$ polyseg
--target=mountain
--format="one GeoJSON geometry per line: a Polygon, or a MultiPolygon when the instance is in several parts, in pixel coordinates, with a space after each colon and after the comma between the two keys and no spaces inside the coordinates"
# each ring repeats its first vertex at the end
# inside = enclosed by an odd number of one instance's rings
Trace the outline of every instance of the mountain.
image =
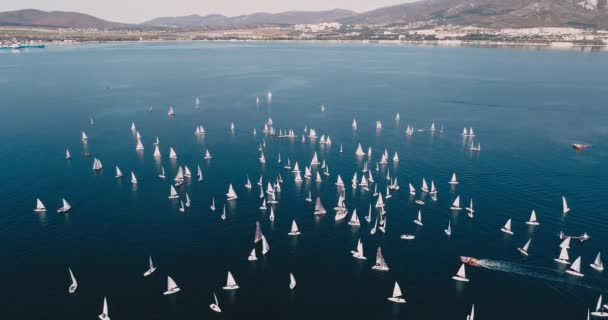
{"type": "Polygon", "coordinates": [[[73,12],[66,12],[56,11],[48,12],[30,9],[16,11],[0,12],[0,26],[29,26],[46,27],[87,28],[110,29],[126,28],[130,25],[111,22],[104,20],[85,14],[73,12]]]}
{"type": "Polygon", "coordinates": [[[608,17],[607,0],[424,0],[415,2],[381,8],[339,20],[344,23],[357,24],[401,24],[425,21],[436,23],[499,28],[506,27],[520,28],[525,27],[608,27],[608,17]]]}
{"type": "Polygon", "coordinates": [[[144,25],[155,26],[188,27],[213,26],[259,25],[280,24],[312,24],[324,22],[331,22],[355,15],[354,11],[339,9],[324,11],[290,11],[272,14],[270,13],[258,13],[229,17],[217,14],[203,16],[193,15],[178,17],[163,17],[154,19],[143,23],[144,25]]]}

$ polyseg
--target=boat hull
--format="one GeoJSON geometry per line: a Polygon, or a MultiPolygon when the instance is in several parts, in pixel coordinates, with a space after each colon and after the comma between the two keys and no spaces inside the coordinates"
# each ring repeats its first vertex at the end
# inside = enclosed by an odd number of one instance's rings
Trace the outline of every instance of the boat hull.
{"type": "Polygon", "coordinates": [[[579,277],[583,277],[585,275],[581,273],[574,270],[572,270],[568,269],[567,271],[566,269],[566,273],[570,274],[571,275],[579,277]]]}
{"type": "Polygon", "coordinates": [[[152,274],[156,269],[157,268],[152,268],[148,270],[142,275],[145,277],[146,277],[152,274]]]}
{"type": "Polygon", "coordinates": [[[604,270],[604,267],[599,265],[594,264],[590,264],[590,267],[596,270],[601,272],[602,271],[604,270]]]}
{"type": "Polygon", "coordinates": [[[176,293],[180,291],[180,288],[173,288],[175,289],[171,289],[164,292],[163,295],[171,295],[176,293]]]}
{"type": "Polygon", "coordinates": [[[457,276],[453,276],[452,279],[460,282],[469,282],[469,279],[463,277],[457,276]]]}
{"type": "Polygon", "coordinates": [[[402,298],[396,297],[388,297],[390,298],[386,298],[390,301],[396,303],[402,303],[400,304],[406,303],[406,300],[402,298]]]}
{"type": "Polygon", "coordinates": [[[214,304],[210,304],[210,306],[209,306],[212,311],[219,313],[223,312],[222,311],[218,305],[214,304]]]}
{"type": "Polygon", "coordinates": [[[522,254],[526,256],[530,255],[528,253],[528,252],[521,248],[517,248],[518,251],[522,254]]]}

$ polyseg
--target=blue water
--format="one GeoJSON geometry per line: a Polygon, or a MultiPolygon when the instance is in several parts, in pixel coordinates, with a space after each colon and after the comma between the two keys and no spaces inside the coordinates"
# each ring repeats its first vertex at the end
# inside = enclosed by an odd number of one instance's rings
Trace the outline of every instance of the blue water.
{"type": "MultiPolygon", "coordinates": [[[[0,159],[2,167],[0,230],[3,317],[10,319],[94,319],[100,313],[104,295],[108,297],[111,319],[336,319],[464,319],[473,302],[479,319],[580,319],[608,285],[607,273],[598,273],[587,266],[601,249],[608,260],[608,197],[608,111],[606,107],[608,63],[606,53],[512,49],[277,43],[161,43],[157,44],[97,44],[0,54],[0,159]],[[402,188],[387,201],[388,233],[371,236],[364,219],[360,228],[349,227],[346,220],[335,222],[333,210],[320,219],[313,218],[313,205],[304,201],[309,190],[331,210],[337,201],[335,179],[340,173],[347,184],[362,164],[353,154],[358,143],[372,147],[374,163],[385,149],[402,159],[373,172],[380,191],[386,188],[386,169],[398,178],[402,188]],[[291,173],[276,166],[277,154],[307,166],[315,150],[329,165],[331,176],[320,185],[308,181],[296,186],[291,173]],[[572,242],[571,259],[582,256],[584,279],[574,279],[552,260],[559,254],[559,231],[571,234],[589,233],[593,238],[583,244],[572,242]],[[204,182],[187,181],[179,193],[189,192],[193,206],[179,214],[177,201],[168,200],[169,186],[179,164],[194,170],[199,163],[203,170],[204,182]],[[262,126],[271,115],[276,128],[295,128],[300,135],[305,125],[331,137],[334,145],[326,146],[262,135],[262,126]],[[259,209],[257,178],[274,179],[280,172],[284,180],[273,224],[259,209]],[[463,285],[450,279],[459,267],[460,254],[513,263],[518,273],[468,267],[469,283],[463,285]],[[438,202],[427,199],[422,209],[424,227],[412,224],[419,208],[407,191],[408,181],[419,187],[423,177],[438,184],[438,202]],[[246,259],[252,248],[255,221],[260,221],[272,251],[255,263],[246,259]],[[474,219],[447,209],[457,194],[465,205],[473,196],[476,211],[474,219]],[[460,135],[463,127],[473,126],[483,151],[474,154],[460,135]],[[391,270],[387,273],[372,271],[375,249],[380,245],[391,270]],[[228,206],[226,221],[219,218],[229,183],[233,183],[240,198],[228,206]],[[397,279],[409,303],[397,306],[386,301],[397,279]],[[446,129],[443,134],[425,131],[405,136],[406,125],[427,129],[433,121],[446,129]],[[220,290],[230,269],[242,289],[232,293],[220,290]],[[137,153],[130,125],[134,120],[146,146],[143,153],[137,153]],[[169,274],[183,290],[175,296],[162,296],[169,274]],[[349,254],[361,236],[367,261],[354,260],[349,254]],[[80,282],[76,295],[67,294],[69,266],[80,282]],[[83,156],[86,151],[101,159],[105,168],[94,175],[91,159],[83,156]],[[159,268],[150,278],[142,278],[150,254],[159,268]],[[215,315],[208,308],[215,290],[224,313],[215,315]],[[65,196],[74,208],[64,216],[54,212],[65,196]],[[160,163],[152,157],[154,137],[159,136],[163,157],[160,163]],[[524,223],[534,208],[542,225],[530,228],[524,223]],[[293,218],[303,234],[295,239],[286,236],[293,218]],[[522,258],[516,250],[532,237],[529,258],[522,258]],[[258,163],[258,145],[266,140],[266,166],[258,163]],[[508,218],[513,218],[513,237],[498,231],[508,218]],[[572,211],[565,217],[561,214],[561,195],[567,196],[572,211]],[[49,209],[44,215],[32,211],[38,196],[49,209]],[[592,146],[578,153],[569,147],[578,141],[592,146]],[[446,183],[455,171],[461,183],[453,189],[446,183]],[[201,123],[207,132],[203,138],[194,137],[194,128],[201,123]],[[290,271],[299,282],[293,293],[288,290],[290,271]],[[243,187],[247,173],[255,183],[252,192],[243,187]],[[126,176],[133,170],[140,182],[134,188],[126,176]],[[119,165],[126,177],[115,180],[113,165],[119,165]],[[180,159],[169,161],[168,147],[174,146],[180,159]],[[402,233],[416,234],[414,242],[399,240],[402,233]],[[167,181],[156,177],[162,164],[167,170],[167,181]],[[453,235],[448,239],[442,231],[451,220],[453,235]],[[213,195],[220,209],[213,213],[208,209],[213,195]],[[172,120],[167,116],[168,105],[173,105],[177,114],[172,120]],[[204,162],[202,152],[209,148],[214,159],[204,162]],[[357,133],[350,128],[353,116],[360,122],[357,133]],[[90,137],[85,147],[80,140],[81,129],[90,137]],[[267,89],[274,94],[270,106],[264,100],[267,89]],[[70,162],[63,159],[66,147],[74,154],[70,162]],[[201,98],[201,109],[194,109],[194,97],[201,98]],[[375,131],[375,120],[383,121],[383,130],[375,131]],[[237,125],[234,134],[228,130],[231,120],[237,125]],[[402,120],[393,121],[398,111],[402,120]]],[[[372,199],[371,193],[346,187],[346,204],[363,218],[372,199]]]]}

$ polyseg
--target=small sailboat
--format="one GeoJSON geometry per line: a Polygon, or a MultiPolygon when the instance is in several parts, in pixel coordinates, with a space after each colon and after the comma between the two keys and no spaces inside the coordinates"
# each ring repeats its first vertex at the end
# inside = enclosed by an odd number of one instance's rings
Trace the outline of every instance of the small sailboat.
{"type": "Polygon", "coordinates": [[[222,311],[219,305],[219,303],[216,295],[214,291],[213,295],[214,297],[214,303],[211,303],[209,306],[212,311],[219,313],[223,312],[222,311]]]}
{"type": "Polygon", "coordinates": [[[148,269],[144,272],[143,276],[146,277],[152,274],[156,269],[156,268],[153,264],[153,262],[151,256],[149,258],[149,265],[148,269]]]}
{"type": "Polygon", "coordinates": [[[513,233],[511,229],[511,219],[508,219],[504,226],[501,229],[501,231],[507,234],[512,235],[513,235],[513,233]]]}
{"type": "Polygon", "coordinates": [[[246,178],[246,182],[245,187],[246,189],[250,189],[252,188],[252,184],[247,174],[246,178]]]}
{"type": "Polygon", "coordinates": [[[470,214],[474,213],[473,201],[471,197],[469,207],[467,207],[464,209],[470,213],[470,214]]]}
{"type": "Polygon", "coordinates": [[[287,234],[291,236],[296,236],[301,234],[295,221],[296,220],[292,220],[292,223],[290,232],[287,234]]]}
{"type": "Polygon", "coordinates": [[[413,222],[416,224],[420,226],[424,226],[423,225],[421,217],[421,212],[419,209],[417,219],[416,218],[413,222]]]}
{"type": "Polygon", "coordinates": [[[407,234],[402,234],[400,237],[400,239],[405,240],[413,240],[415,239],[415,235],[407,234]]]}
{"type": "Polygon", "coordinates": [[[224,204],[223,209],[223,211],[221,215],[220,214],[220,218],[223,220],[226,220],[226,204],[224,204]]]}
{"type": "Polygon", "coordinates": [[[452,177],[449,183],[450,184],[454,185],[458,184],[457,177],[456,179],[456,175],[457,174],[453,173],[452,177]]]}
{"type": "Polygon", "coordinates": [[[69,149],[66,149],[65,155],[65,159],[67,160],[71,159],[71,155],[69,149]]]}
{"type": "Polygon", "coordinates": [[[159,145],[155,145],[155,149],[153,155],[153,157],[158,159],[162,157],[161,156],[160,150],[158,146],[159,145]]]}
{"type": "Polygon", "coordinates": [[[70,277],[71,279],[71,283],[68,289],[69,293],[71,294],[75,293],[76,289],[77,289],[78,285],[77,281],[71,269],[69,268],[68,267],[70,277]]]}
{"type": "Polygon", "coordinates": [[[575,259],[575,260],[566,271],[566,273],[579,277],[583,277],[585,275],[580,272],[581,262],[581,258],[579,255],[579,257],[575,259]]]}
{"type": "Polygon", "coordinates": [[[468,282],[469,280],[470,279],[466,278],[465,269],[465,263],[462,263],[460,267],[455,276],[452,277],[454,280],[462,282],[468,282]]]}
{"type": "Polygon", "coordinates": [[[460,206],[460,198],[458,195],[453,202],[450,208],[450,210],[462,210],[462,208],[460,206]]]}
{"type": "Polygon", "coordinates": [[[312,197],[311,192],[309,192],[307,198],[305,198],[305,201],[308,202],[312,202],[312,197]]]}
{"type": "Polygon", "coordinates": [[[594,269],[601,272],[602,271],[604,270],[603,264],[601,258],[601,252],[598,252],[598,253],[594,261],[590,266],[594,269]]]}
{"type": "Polygon", "coordinates": [[[161,171],[159,175],[158,176],[159,178],[164,179],[166,178],[165,171],[164,167],[161,166],[161,171]]]}
{"type": "Polygon", "coordinates": [[[239,287],[230,271],[228,271],[227,278],[226,286],[223,287],[224,290],[234,290],[239,289],[239,287]]]}
{"type": "Polygon", "coordinates": [[[536,215],[535,210],[532,210],[530,217],[528,221],[526,221],[526,224],[536,226],[540,224],[538,223],[536,215]]]}
{"type": "Polygon", "coordinates": [[[452,233],[451,228],[451,223],[452,222],[448,221],[448,225],[446,229],[445,228],[444,232],[447,236],[451,236],[452,233]]]}
{"type": "Polygon", "coordinates": [[[103,307],[102,309],[102,313],[97,317],[101,320],[110,320],[108,308],[107,298],[105,296],[104,298],[103,307]]]}
{"type": "Polygon", "coordinates": [[[422,185],[421,190],[424,192],[428,193],[429,191],[429,189],[426,181],[424,177],[422,180],[422,185]]]}
{"type": "Polygon", "coordinates": [[[256,253],[255,251],[255,247],[251,252],[249,256],[248,257],[248,261],[256,261],[257,259],[256,253]]]}
{"type": "Polygon", "coordinates": [[[167,295],[169,295],[174,294],[180,291],[180,289],[175,282],[170,276],[167,276],[167,290],[162,294],[167,295]]]}
{"type": "Polygon", "coordinates": [[[406,301],[403,297],[403,295],[400,287],[397,281],[395,281],[395,283],[393,291],[392,296],[387,298],[389,301],[397,303],[406,303],[406,301]]]}
{"type": "Polygon", "coordinates": [[[186,200],[185,205],[186,207],[190,207],[191,205],[191,203],[190,198],[188,193],[186,192],[185,198],[186,200]]]}
{"type": "Polygon", "coordinates": [[[322,215],[326,214],[326,210],[323,206],[321,202],[321,201],[320,197],[317,197],[315,205],[315,208],[314,215],[322,215]]]}
{"type": "Polygon", "coordinates": [[[81,138],[82,142],[86,142],[88,139],[88,138],[87,134],[83,131],[81,133],[81,138]]]}
{"type": "Polygon", "coordinates": [[[137,184],[138,182],[138,181],[133,171],[131,173],[131,183],[133,184],[137,184]]]}
{"type": "Polygon", "coordinates": [[[562,210],[563,214],[565,214],[569,212],[570,210],[570,208],[569,208],[565,197],[563,195],[562,197],[562,210]]]}
{"type": "Polygon", "coordinates": [[[36,212],[45,212],[47,210],[43,203],[42,202],[38,197],[36,200],[36,206],[34,210],[36,212]]]}
{"type": "Polygon", "coordinates": [[[197,164],[197,181],[199,182],[203,181],[203,175],[202,171],[199,164],[198,166],[197,164]]]}
{"type": "Polygon", "coordinates": [[[204,159],[208,160],[211,159],[212,159],[212,157],[209,150],[207,149],[205,152],[205,154],[203,158],[204,159]]]}
{"type": "Polygon", "coordinates": [[[195,100],[195,106],[199,107],[198,106],[200,105],[200,101],[198,97],[196,97],[195,100]]]}
{"type": "Polygon", "coordinates": [[[123,175],[119,167],[117,166],[115,166],[115,173],[116,171],[115,178],[117,179],[122,177],[123,175]]]}
{"type": "Polygon", "coordinates": [[[522,248],[517,248],[518,251],[524,255],[527,256],[529,255],[528,251],[531,241],[531,239],[529,239],[522,248]]]}
{"type": "Polygon", "coordinates": [[[94,158],[93,166],[93,170],[96,171],[102,170],[103,166],[100,160],[96,158],[94,158]]]}
{"type": "Polygon", "coordinates": [[[172,106],[170,106],[168,112],[168,116],[174,116],[175,114],[174,110],[172,106]]]}
{"type": "Polygon", "coordinates": [[[140,151],[144,150],[144,147],[141,141],[141,139],[137,139],[136,147],[136,151],[140,151]]]}
{"type": "Polygon", "coordinates": [[[560,253],[558,258],[554,259],[554,261],[555,261],[562,264],[570,264],[569,260],[568,249],[567,247],[561,247],[560,253]]]}
{"type": "Polygon", "coordinates": [[[350,220],[348,223],[349,225],[354,226],[359,226],[360,224],[360,222],[357,213],[356,209],[354,209],[350,220]]]}
{"type": "Polygon", "coordinates": [[[602,303],[602,295],[601,293],[596,304],[596,306],[595,311],[590,313],[592,316],[599,317],[608,317],[608,305],[604,304],[603,306],[602,303]]]}
{"type": "Polygon", "coordinates": [[[71,210],[71,206],[64,197],[62,200],[62,207],[58,209],[57,210],[58,213],[65,213],[71,210]]]}
{"type": "Polygon", "coordinates": [[[295,278],[291,272],[290,275],[290,281],[289,286],[290,290],[293,290],[296,286],[296,282],[295,278]]]}
{"type": "Polygon", "coordinates": [[[376,260],[375,264],[372,268],[373,270],[382,271],[389,271],[389,268],[382,254],[381,247],[378,247],[376,256],[376,260]]]}
{"type": "Polygon", "coordinates": [[[175,199],[179,198],[179,196],[174,186],[172,184],[170,187],[170,194],[168,198],[171,199],[175,199]]]}
{"type": "Polygon", "coordinates": [[[262,235],[262,255],[266,255],[269,252],[270,248],[268,243],[265,237],[265,236],[262,235]]]}
{"type": "Polygon", "coordinates": [[[237,195],[232,186],[230,183],[228,191],[226,195],[227,196],[227,200],[234,200],[238,198],[237,195]]]}
{"type": "Polygon", "coordinates": [[[172,159],[176,159],[178,158],[177,154],[172,146],[171,148],[170,146],[170,158],[172,159]]]}

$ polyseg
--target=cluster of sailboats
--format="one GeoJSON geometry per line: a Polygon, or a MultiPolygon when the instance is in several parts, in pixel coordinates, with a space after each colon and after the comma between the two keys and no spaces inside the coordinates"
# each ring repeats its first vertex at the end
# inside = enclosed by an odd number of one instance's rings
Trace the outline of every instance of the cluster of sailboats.
{"type": "MultiPolygon", "coordinates": [[[[351,190],[373,191],[367,214],[358,215],[356,207],[349,211],[345,190],[348,186],[340,174],[336,174],[335,185],[338,198],[334,217],[335,221],[347,220],[351,228],[361,228],[361,220],[366,220],[371,235],[386,232],[388,216],[385,202],[399,197],[393,197],[400,188],[397,175],[392,174],[388,164],[398,165],[401,160],[396,150],[391,153],[386,149],[380,153],[374,167],[372,147],[368,146],[366,152],[359,142],[353,155],[360,161],[362,168],[355,171],[351,180],[351,190]],[[387,188],[378,190],[379,183],[385,179],[387,188]],[[381,167],[387,176],[380,176],[381,167]]],[[[279,152],[276,158],[277,168],[284,168],[296,186],[306,180],[320,184],[327,182],[330,175],[328,159],[321,159],[314,150],[310,164],[303,167],[304,178],[297,160],[292,166],[290,158],[284,163],[279,152]]],[[[259,208],[262,213],[266,213],[270,222],[275,221],[283,177],[280,173],[268,180],[261,174],[257,182],[261,204],[259,208]]],[[[406,189],[418,205],[417,216],[411,221],[419,227],[423,226],[422,208],[427,197],[436,203],[438,190],[434,179],[429,182],[423,177],[418,189],[409,181],[406,189]]],[[[179,211],[184,212],[191,204],[190,194],[184,191],[180,193],[177,189],[194,176],[187,164],[178,165],[173,183],[169,184],[169,200],[179,201],[179,211]]],[[[586,233],[579,237],[559,235],[563,238],[559,255],[554,261],[569,266],[565,272],[582,278],[580,255],[570,264],[568,252],[571,239],[586,240],[590,238],[586,233]]],[[[258,251],[263,257],[269,253],[270,245],[263,233],[260,222],[256,220],[254,246],[246,259],[251,262],[258,260],[258,251]]],[[[305,127],[301,136],[302,141],[322,145],[333,144],[329,135],[323,134],[319,137],[315,129],[305,127]]],[[[305,202],[314,203],[314,209],[310,211],[315,218],[325,216],[327,212],[319,194],[315,198],[309,190],[305,202]]],[[[382,247],[377,245],[372,271],[388,272],[390,268],[382,252],[382,247]]],[[[455,212],[465,209],[469,218],[473,219],[475,211],[472,197],[466,207],[462,209],[460,195],[457,195],[448,209],[455,212]]],[[[226,203],[239,199],[233,183],[228,183],[221,219],[226,221],[226,203]]],[[[395,281],[392,294],[386,298],[391,302],[400,304],[407,303],[401,286],[395,281]]],[[[469,282],[466,273],[466,266],[474,260],[470,259],[462,262],[452,279],[459,282],[469,282]]],[[[355,259],[366,260],[362,238],[358,238],[355,248],[349,252],[355,259]]],[[[601,294],[596,308],[590,315],[608,318],[608,306],[602,304],[601,294]]],[[[163,294],[170,295],[180,292],[180,288],[171,276],[167,276],[167,287],[163,294]]],[[[226,283],[222,290],[236,290],[240,288],[233,274],[228,270],[226,283]]],[[[133,122],[130,129],[135,137],[137,153],[144,150],[142,137],[133,122]]],[[[471,138],[470,149],[476,151],[481,150],[480,144],[474,145],[472,139],[475,135],[473,128],[464,128],[461,136],[471,138]]],[[[260,164],[265,164],[268,160],[265,138],[258,147],[260,164]]],[[[299,138],[294,129],[279,129],[278,138],[299,138]]],[[[268,118],[262,132],[269,137],[276,134],[272,119],[268,118]]],[[[296,220],[292,218],[288,237],[298,237],[301,233],[296,220]]],[[[604,271],[600,252],[589,266],[599,272],[604,271]]],[[[513,222],[510,217],[499,230],[508,235],[513,235],[513,222]]],[[[215,312],[222,312],[217,295],[214,291],[209,308],[215,312]]],[[[529,219],[524,223],[532,227],[541,225],[536,212],[532,210],[529,219]]],[[[69,269],[71,282],[68,289],[69,293],[75,293],[79,285],[73,272],[69,269]]],[[[150,256],[147,269],[143,274],[144,278],[150,276],[157,270],[150,256]]],[[[103,298],[103,311],[98,317],[102,320],[109,320],[107,299],[103,298]]],[[[451,178],[445,182],[454,190],[459,183],[456,173],[452,173],[451,178]]],[[[517,250],[524,256],[528,256],[532,238],[517,250]]],[[[100,159],[93,157],[93,171],[101,172],[104,168],[100,159]]],[[[154,143],[154,158],[161,159],[160,143],[157,136],[154,143]]],[[[56,212],[65,213],[72,209],[64,197],[61,206],[56,212]]],[[[35,212],[45,212],[46,208],[40,199],[36,199],[35,212]]],[[[197,137],[207,134],[202,125],[196,125],[194,132],[197,137]]],[[[195,177],[199,183],[203,181],[202,168],[197,164],[195,177]]],[[[567,214],[570,210],[565,197],[562,197],[562,214],[567,214]]],[[[447,227],[443,231],[449,237],[453,233],[452,222],[448,220],[447,227]]],[[[255,188],[247,174],[244,186],[248,191],[255,188]]],[[[289,287],[292,291],[296,285],[295,276],[289,273],[289,287]]],[[[178,155],[173,147],[169,147],[169,158],[177,161],[178,155]]],[[[400,240],[415,240],[414,234],[400,234],[400,240]]],[[[117,164],[114,171],[116,180],[124,176],[117,164]]],[[[161,166],[158,176],[161,180],[167,178],[165,168],[161,166]]],[[[216,199],[212,195],[209,210],[216,211],[216,199]]],[[[208,148],[201,156],[205,160],[213,159],[208,148]]],[[[413,126],[408,125],[405,133],[412,136],[416,130],[413,126]]],[[[432,122],[429,131],[443,133],[443,125],[437,130],[432,122]]],[[[472,306],[466,320],[474,320],[474,306],[472,306]]],[[[80,137],[84,144],[90,139],[83,130],[80,137]]],[[[135,172],[131,171],[131,184],[138,184],[135,172]]],[[[358,122],[353,118],[352,129],[358,131],[358,122]]],[[[176,116],[173,107],[169,107],[168,116],[176,116]]],[[[70,151],[66,149],[65,159],[72,159],[70,151]]],[[[272,94],[267,92],[267,103],[272,101],[272,94]]],[[[376,129],[382,129],[382,122],[376,121],[376,129]]],[[[197,97],[194,105],[201,105],[197,97]]],[[[229,130],[236,130],[232,122],[229,130]]],[[[394,120],[401,120],[398,113],[394,120]]],[[[345,149],[340,145],[340,154],[345,149]]],[[[258,132],[253,128],[253,136],[258,132]]],[[[261,102],[257,97],[256,104],[261,102]]]]}

